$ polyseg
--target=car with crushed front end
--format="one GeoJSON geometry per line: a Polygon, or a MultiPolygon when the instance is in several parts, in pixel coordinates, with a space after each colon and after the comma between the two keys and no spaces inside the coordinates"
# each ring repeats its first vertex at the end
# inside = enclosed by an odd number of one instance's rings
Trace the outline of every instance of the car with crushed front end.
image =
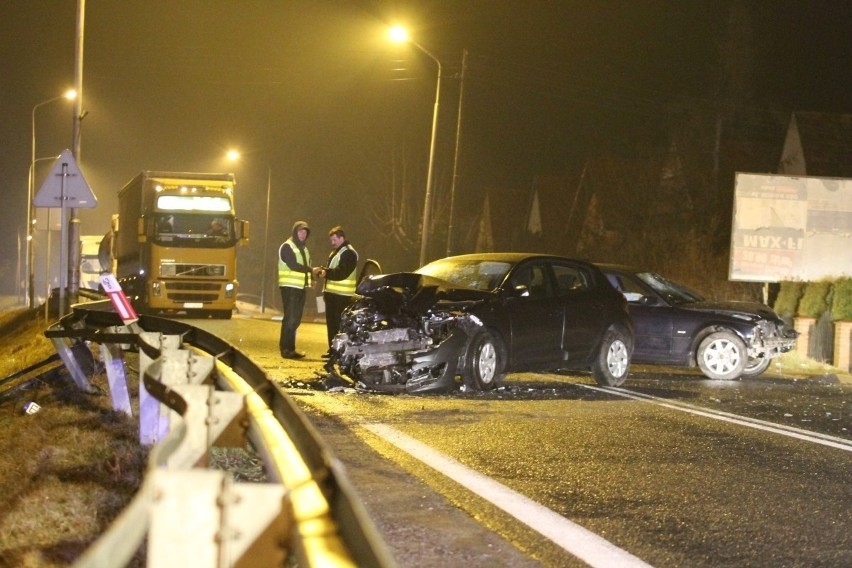
{"type": "Polygon", "coordinates": [[[542,254],[508,252],[459,255],[437,260],[411,272],[373,275],[358,282],[356,300],[343,312],[339,334],[334,338],[325,370],[352,381],[363,390],[416,393],[492,389],[506,373],[523,371],[590,370],[598,385],[621,385],[627,377],[633,343],[632,326],[624,297],[612,288],[601,271],[589,262],[542,254]]]}
{"type": "Polygon", "coordinates": [[[597,263],[612,285],[626,297],[634,325],[635,341],[632,361],[638,363],[691,367],[698,366],[706,377],[716,380],[731,380],[754,377],[765,372],[773,358],[794,348],[798,333],[784,322],[770,307],[758,302],[738,301],[710,301],[685,286],[672,281],[655,272],[622,265],[597,263]]]}

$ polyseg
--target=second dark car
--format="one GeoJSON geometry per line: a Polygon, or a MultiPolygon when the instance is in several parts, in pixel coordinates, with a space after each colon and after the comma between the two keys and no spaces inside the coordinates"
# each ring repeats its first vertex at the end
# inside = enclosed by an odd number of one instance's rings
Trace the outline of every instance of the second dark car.
{"type": "Polygon", "coordinates": [[[599,269],[587,262],[543,254],[491,253],[448,257],[428,264],[413,272],[371,276],[358,283],[359,299],[344,312],[326,369],[346,376],[360,386],[372,390],[415,393],[458,389],[457,375],[466,389],[491,390],[505,372],[568,369],[590,369],[599,384],[620,386],[627,376],[633,342],[632,327],[624,297],[611,287],[599,269]]]}
{"type": "Polygon", "coordinates": [[[623,294],[627,300],[634,325],[635,339],[633,361],[642,363],[693,367],[697,365],[706,377],[718,380],[727,380],[757,376],[765,371],[774,357],[793,348],[798,334],[783,322],[772,309],[762,303],[735,301],[719,302],[707,300],[697,293],[654,272],[619,265],[598,264],[613,286],[623,294]]]}

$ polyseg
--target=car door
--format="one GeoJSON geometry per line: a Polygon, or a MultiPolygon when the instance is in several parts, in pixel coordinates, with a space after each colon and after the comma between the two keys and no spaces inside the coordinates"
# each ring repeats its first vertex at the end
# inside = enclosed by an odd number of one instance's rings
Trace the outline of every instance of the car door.
{"type": "Polygon", "coordinates": [[[587,360],[596,346],[604,330],[604,317],[608,311],[601,305],[604,299],[595,291],[593,278],[586,268],[566,262],[557,261],[552,263],[552,273],[554,277],[557,293],[564,315],[563,321],[562,360],[570,363],[587,360]]]}
{"type": "Polygon", "coordinates": [[[606,271],[606,275],[611,284],[624,295],[628,302],[629,310],[634,326],[634,342],[633,361],[668,361],[672,356],[673,327],[672,308],[657,294],[642,283],[630,273],[606,271]]]}
{"type": "Polygon", "coordinates": [[[555,295],[553,283],[547,262],[538,260],[520,264],[508,280],[509,297],[506,303],[510,325],[510,364],[513,369],[525,369],[544,368],[561,357],[561,352],[564,310],[561,303],[555,295]]]}

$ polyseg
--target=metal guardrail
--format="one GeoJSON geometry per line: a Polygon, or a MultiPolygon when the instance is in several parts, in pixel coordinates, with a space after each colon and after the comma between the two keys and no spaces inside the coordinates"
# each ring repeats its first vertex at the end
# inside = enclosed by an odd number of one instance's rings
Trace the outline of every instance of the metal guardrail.
{"type": "Polygon", "coordinates": [[[45,331],[80,389],[91,390],[80,348],[87,341],[101,345],[114,408],[131,414],[121,352],[136,345],[140,353],[140,441],[154,443],[142,486],[128,507],[74,565],[80,568],[125,566],[147,538],[146,560],[149,566],[282,566],[288,557],[303,567],[396,566],[348,481],[343,468],[293,401],[273,385],[263,370],[233,345],[207,332],[180,321],[144,315],[128,329],[106,301],[73,305],[71,313],[45,331]],[[243,444],[247,438],[261,457],[270,483],[233,483],[225,473],[194,466],[205,465],[210,445],[243,444]],[[150,406],[149,395],[157,406],[150,406]]]}

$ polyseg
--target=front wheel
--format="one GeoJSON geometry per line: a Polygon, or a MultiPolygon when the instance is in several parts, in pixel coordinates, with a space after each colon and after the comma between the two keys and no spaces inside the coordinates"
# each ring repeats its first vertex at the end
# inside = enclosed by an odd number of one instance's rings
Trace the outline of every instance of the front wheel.
{"type": "Polygon", "coordinates": [[[476,390],[491,390],[502,377],[502,371],[505,361],[502,346],[490,333],[483,331],[476,335],[470,345],[468,352],[468,361],[463,378],[464,386],[476,390]]]}
{"type": "Polygon", "coordinates": [[[616,329],[610,329],[606,333],[592,368],[594,378],[599,385],[617,387],[624,383],[628,373],[630,358],[630,345],[628,337],[623,331],[616,329]]]}
{"type": "Polygon", "coordinates": [[[768,357],[756,357],[754,358],[749,358],[745,368],[742,373],[741,377],[750,378],[755,377],[765,372],[772,360],[768,357]]]}
{"type": "Polygon", "coordinates": [[[746,369],[748,358],[746,346],[742,339],[731,331],[717,331],[704,338],[699,345],[696,358],[702,373],[710,379],[719,380],[734,380],[740,377],[746,369]]]}

